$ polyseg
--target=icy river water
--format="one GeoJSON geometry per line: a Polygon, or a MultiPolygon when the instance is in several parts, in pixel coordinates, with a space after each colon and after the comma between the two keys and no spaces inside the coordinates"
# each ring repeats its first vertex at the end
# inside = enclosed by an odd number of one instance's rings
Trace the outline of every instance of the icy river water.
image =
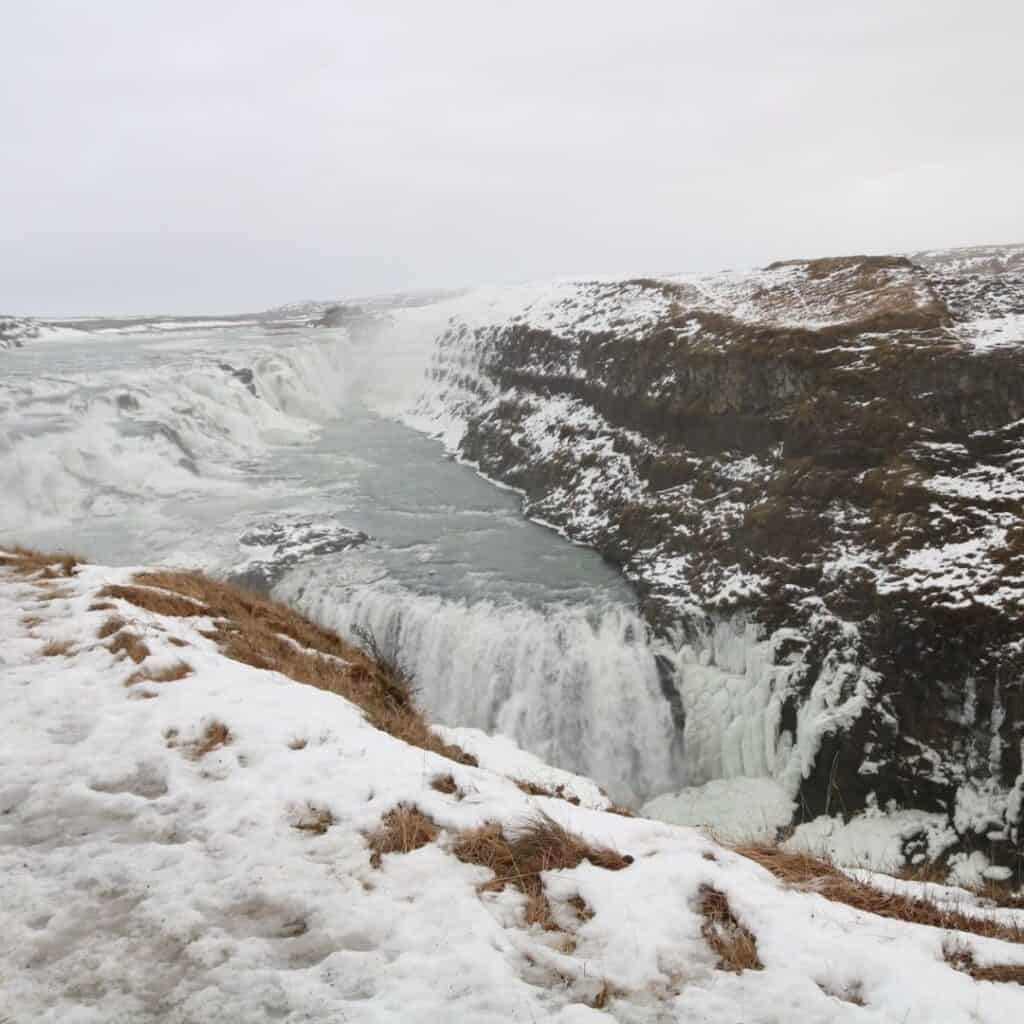
{"type": "Polygon", "coordinates": [[[597,555],[522,517],[519,497],[453,460],[438,441],[405,425],[400,412],[414,399],[425,351],[392,336],[357,344],[343,330],[255,320],[240,323],[110,322],[0,352],[0,541],[69,549],[110,564],[189,564],[264,587],[342,633],[368,625],[416,677],[423,702],[436,721],[502,732],[554,764],[590,774],[620,800],[638,801],[682,784],[681,758],[647,633],[628,586],[597,555]]]}

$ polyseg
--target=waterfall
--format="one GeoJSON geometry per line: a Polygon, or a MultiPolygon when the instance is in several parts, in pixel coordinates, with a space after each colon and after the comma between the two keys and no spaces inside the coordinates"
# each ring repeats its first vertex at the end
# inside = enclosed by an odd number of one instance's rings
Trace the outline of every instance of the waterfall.
{"type": "Polygon", "coordinates": [[[384,649],[395,653],[403,668],[413,676],[424,708],[438,723],[471,726],[506,735],[550,763],[594,778],[616,799],[633,804],[654,794],[679,788],[683,781],[681,746],[660,682],[647,626],[632,608],[619,604],[586,607],[558,605],[538,609],[521,603],[470,602],[416,594],[386,580],[354,587],[338,580],[319,565],[297,569],[278,584],[274,593],[324,625],[355,640],[355,627],[370,629],[384,649]]]}

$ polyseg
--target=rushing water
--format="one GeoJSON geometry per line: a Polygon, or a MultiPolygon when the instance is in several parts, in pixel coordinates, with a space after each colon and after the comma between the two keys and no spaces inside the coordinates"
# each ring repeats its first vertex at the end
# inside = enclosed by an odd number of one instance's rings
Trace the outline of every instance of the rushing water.
{"type": "Polygon", "coordinates": [[[520,516],[519,499],[447,457],[439,443],[380,413],[414,399],[424,356],[393,335],[356,343],[345,332],[255,321],[235,325],[110,324],[103,330],[0,353],[0,540],[73,550],[113,563],[187,563],[264,582],[323,622],[346,632],[368,625],[416,676],[423,702],[438,721],[501,731],[552,762],[592,775],[620,799],[636,800],[680,785],[681,760],[647,635],[626,585],[599,557],[520,516]]]}

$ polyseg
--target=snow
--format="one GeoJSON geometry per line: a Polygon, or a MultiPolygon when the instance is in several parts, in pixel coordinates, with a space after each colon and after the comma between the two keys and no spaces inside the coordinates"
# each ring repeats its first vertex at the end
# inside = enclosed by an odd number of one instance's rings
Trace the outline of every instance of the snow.
{"type": "Polygon", "coordinates": [[[971,321],[958,330],[959,336],[977,350],[982,350],[1009,345],[1019,345],[1024,343],[1024,314],[995,317],[981,317],[971,321]]]}
{"type": "Polygon", "coordinates": [[[913,841],[922,861],[936,858],[956,841],[956,833],[951,829],[946,815],[909,809],[884,809],[874,806],[847,822],[839,815],[833,817],[821,816],[797,827],[787,846],[829,859],[847,867],[872,869],[881,872],[897,871],[905,865],[904,849],[907,843],[913,841]]]}
{"type": "MultiPolygon", "coordinates": [[[[120,611],[144,637],[157,663],[184,658],[194,673],[176,682],[124,685],[134,666],[114,659],[95,633],[108,612],[88,610],[103,584],[127,581],[131,570],[90,566],[68,579],[25,581],[0,569],[0,728],[0,866],[4,927],[0,935],[0,1015],[14,1021],[245,1024],[269,1020],[366,1022],[529,1021],[547,1024],[677,1021],[811,1022],[868,1020],[905,1022],[1010,1020],[1024,1011],[1024,992],[1017,986],[975,982],[942,963],[943,932],[870,916],[779,885],[764,869],[716,845],[697,831],[525,795],[502,771],[545,773],[535,760],[481,734],[458,733],[482,757],[479,769],[458,765],[376,731],[344,699],[223,658],[200,632],[204,620],[160,617],[124,604],[120,611]],[[454,833],[495,819],[511,827],[539,808],[588,839],[631,853],[635,862],[615,874],[589,865],[545,874],[553,904],[580,894],[595,912],[566,947],[564,935],[525,925],[518,893],[478,893],[489,872],[457,861],[450,851],[454,833]],[[718,970],[703,937],[695,898],[702,883],[718,887],[756,938],[765,969],[734,975],[718,970]],[[444,829],[438,841],[408,854],[387,854],[380,869],[371,868],[364,834],[400,801],[414,802],[444,829]],[[232,741],[196,760],[186,746],[215,720],[228,726],[232,741]],[[310,807],[330,809],[336,823],[320,836],[295,829],[310,807]],[[451,773],[464,798],[433,790],[431,777],[451,773]],[[43,657],[42,646],[53,638],[72,642],[68,656],[43,657]],[[602,1013],[586,1005],[607,983],[611,996],[602,1013]],[[828,994],[859,990],[864,1009],[828,994]]],[[[971,937],[979,962],[1024,963],[1024,947],[971,937]]],[[[585,781],[556,776],[595,798],[585,781]]]]}

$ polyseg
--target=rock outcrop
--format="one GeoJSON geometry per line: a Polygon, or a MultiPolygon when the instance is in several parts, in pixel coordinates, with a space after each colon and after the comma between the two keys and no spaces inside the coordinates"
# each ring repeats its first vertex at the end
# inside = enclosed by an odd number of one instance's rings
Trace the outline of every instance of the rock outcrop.
{"type": "Polygon", "coordinates": [[[0,315],[0,349],[21,347],[25,340],[34,338],[39,336],[41,329],[39,323],[31,319],[0,315]]]}
{"type": "Polygon", "coordinates": [[[420,412],[455,421],[458,452],[491,476],[524,490],[527,512],[600,551],[634,582],[648,620],[665,642],[665,687],[686,737],[692,784],[730,775],[770,775],[786,785],[803,818],[890,806],[935,811],[948,821],[947,840],[930,851],[945,858],[981,850],[998,865],[1020,872],[1024,829],[1024,516],[1024,250],[1023,246],[888,256],[786,261],[753,273],[565,284],[531,294],[517,311],[455,316],[440,341],[432,371],[434,392],[420,412]],[[694,720],[696,711],[726,718],[717,734],[694,720]]]}

